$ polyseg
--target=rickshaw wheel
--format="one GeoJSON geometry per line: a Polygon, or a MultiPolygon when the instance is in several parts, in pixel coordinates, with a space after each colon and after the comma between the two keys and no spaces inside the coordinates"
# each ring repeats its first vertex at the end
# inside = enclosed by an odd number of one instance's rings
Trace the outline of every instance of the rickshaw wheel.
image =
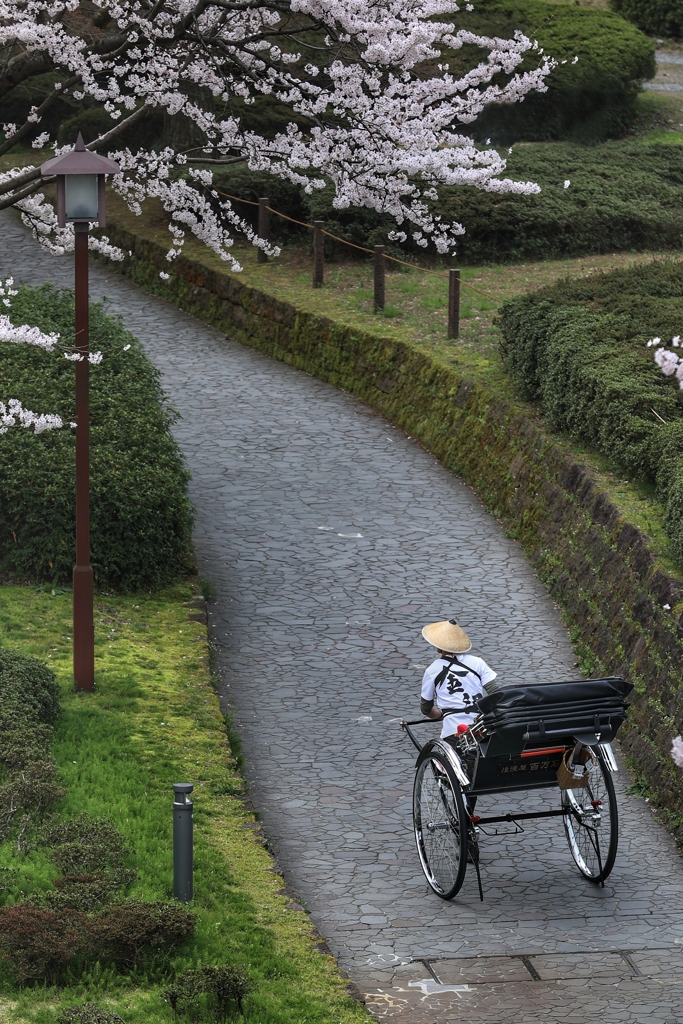
{"type": "Polygon", "coordinates": [[[467,863],[468,822],[461,787],[450,765],[439,757],[429,746],[418,758],[413,795],[413,812],[415,839],[423,871],[432,890],[445,901],[455,896],[463,884],[467,863]]]}
{"type": "Polygon", "coordinates": [[[615,791],[611,775],[599,748],[591,748],[597,757],[599,767],[590,777],[587,787],[562,791],[562,805],[565,812],[563,819],[567,841],[573,858],[579,870],[586,878],[595,883],[602,883],[611,873],[616,857],[618,841],[618,815],[615,791]]]}

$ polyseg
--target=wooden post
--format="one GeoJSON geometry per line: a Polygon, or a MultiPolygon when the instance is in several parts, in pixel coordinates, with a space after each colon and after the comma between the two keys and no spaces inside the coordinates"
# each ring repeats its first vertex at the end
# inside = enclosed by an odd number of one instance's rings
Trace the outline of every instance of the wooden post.
{"type": "Polygon", "coordinates": [[[324,221],[320,220],[314,220],[314,260],[313,283],[313,287],[322,287],[324,279],[324,237],[323,233],[324,221]]]}
{"type": "MultiPolygon", "coordinates": [[[[266,241],[270,241],[269,234],[270,221],[269,218],[269,198],[263,197],[258,200],[258,236],[266,241]]],[[[260,247],[257,252],[257,263],[264,264],[268,262],[268,256],[260,247]]]]}
{"type": "Polygon", "coordinates": [[[386,248],[382,245],[374,245],[374,311],[384,310],[385,306],[385,260],[384,253],[386,248]]]}
{"type": "Polygon", "coordinates": [[[447,337],[450,339],[455,339],[459,337],[460,302],[460,269],[450,269],[449,274],[448,324],[447,337]]]}

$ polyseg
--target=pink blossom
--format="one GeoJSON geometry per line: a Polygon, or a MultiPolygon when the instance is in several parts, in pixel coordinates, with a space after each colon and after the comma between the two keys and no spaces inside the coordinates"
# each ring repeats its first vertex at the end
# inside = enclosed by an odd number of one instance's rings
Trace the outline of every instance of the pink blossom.
{"type": "Polygon", "coordinates": [[[0,400],[0,434],[6,433],[9,428],[16,425],[26,428],[33,426],[34,432],[38,434],[46,430],[59,429],[64,425],[59,416],[51,414],[38,414],[23,408],[21,402],[15,399],[10,399],[7,407],[0,400]]]}
{"type": "Polygon", "coordinates": [[[671,755],[676,765],[683,768],[683,738],[679,735],[673,739],[671,747],[671,755]]]}

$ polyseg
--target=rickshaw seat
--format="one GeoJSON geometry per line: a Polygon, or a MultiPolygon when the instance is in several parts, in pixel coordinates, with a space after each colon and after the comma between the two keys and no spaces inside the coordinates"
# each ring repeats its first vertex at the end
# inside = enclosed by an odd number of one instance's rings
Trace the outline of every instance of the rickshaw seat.
{"type": "Polygon", "coordinates": [[[599,679],[507,686],[478,699],[478,708],[482,714],[483,738],[480,744],[485,756],[519,753],[529,744],[534,746],[578,739],[590,745],[612,740],[625,719],[628,706],[626,698],[634,686],[620,676],[599,679]]]}

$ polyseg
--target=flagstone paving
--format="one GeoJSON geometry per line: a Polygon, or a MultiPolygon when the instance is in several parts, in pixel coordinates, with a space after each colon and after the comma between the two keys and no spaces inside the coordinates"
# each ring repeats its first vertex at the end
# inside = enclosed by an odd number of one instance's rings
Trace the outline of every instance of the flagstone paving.
{"type": "MultiPolygon", "coordinates": [[[[600,1021],[617,1024],[683,1022],[683,866],[670,837],[655,823],[646,801],[625,792],[628,778],[617,776],[622,823],[618,862],[604,890],[588,883],[573,868],[559,822],[528,823],[522,835],[482,836],[483,904],[472,875],[455,901],[446,904],[430,892],[420,870],[411,834],[412,749],[397,727],[399,717],[418,717],[420,673],[431,655],[419,632],[426,621],[455,615],[473,637],[474,649],[496,668],[503,682],[577,677],[573,654],[560,616],[523,555],[467,487],[417,444],[355,398],[239,345],[172,306],[149,296],[100,265],[92,266],[92,296],[107,296],[163,372],[164,385],[182,416],[174,431],[192,470],[191,496],[198,509],[195,540],[200,570],[218,589],[210,619],[225,706],[232,708],[243,739],[251,795],[288,884],[307,907],[325,940],[379,1019],[418,1024],[466,1020],[473,1024],[600,1021]]],[[[10,212],[1,216],[0,273],[27,282],[72,283],[72,262],[43,255],[10,212]]],[[[519,794],[504,806],[533,808],[557,797],[519,794]]],[[[486,809],[503,805],[499,797],[480,800],[486,809]]]]}

